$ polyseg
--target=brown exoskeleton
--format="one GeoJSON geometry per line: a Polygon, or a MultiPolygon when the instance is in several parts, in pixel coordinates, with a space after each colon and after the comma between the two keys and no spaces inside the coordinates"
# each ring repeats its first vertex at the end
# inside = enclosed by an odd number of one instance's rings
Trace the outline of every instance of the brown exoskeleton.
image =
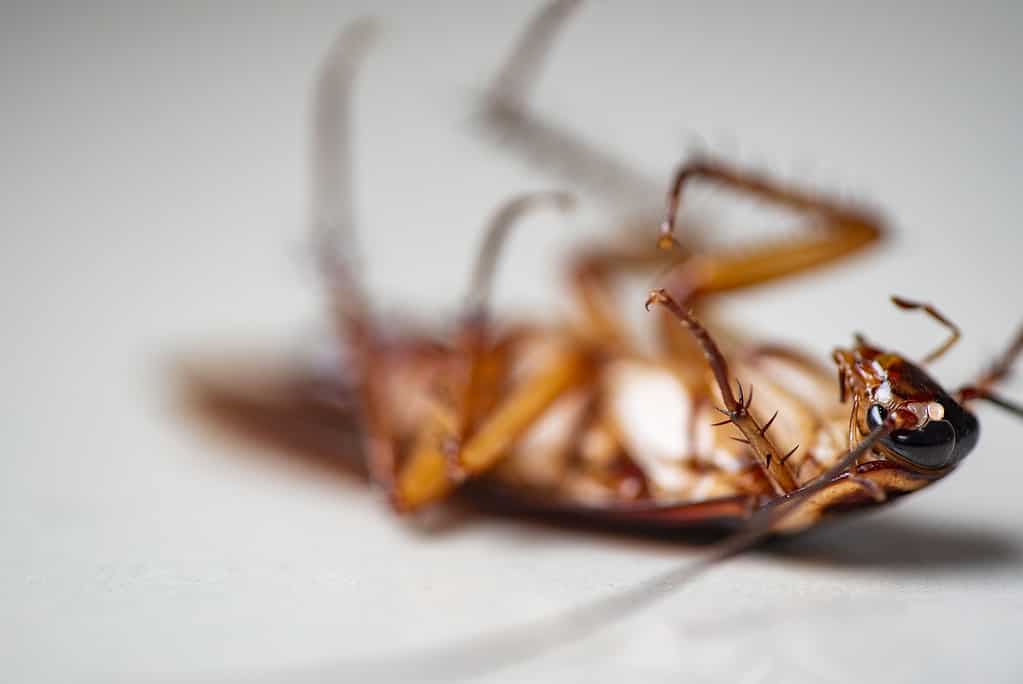
{"type": "MultiPolygon", "coordinates": [[[[1023,409],[992,393],[1023,349],[1023,329],[990,370],[968,387],[948,393],[923,368],[954,345],[959,330],[931,306],[893,297],[903,309],[922,309],[953,332],[948,340],[918,363],[856,337],[853,346],[833,352],[839,377],[798,350],[713,336],[704,325],[716,294],[754,286],[832,263],[874,244],[886,228],[871,211],[801,191],[720,162],[697,158],[675,173],[662,226],[638,247],[586,249],[576,256],[569,275],[582,320],[558,325],[496,322],[488,307],[490,284],[502,243],[520,215],[537,208],[568,209],[573,199],[560,191],[515,197],[497,212],[487,230],[463,317],[442,336],[405,330],[374,318],[352,266],[354,245],[347,163],[347,99],[369,29],[361,24],[343,33],[321,73],[316,93],[316,232],[343,371],[296,371],[254,399],[209,383],[200,384],[204,405],[233,420],[335,457],[356,456],[397,512],[414,512],[464,492],[486,503],[613,524],[668,528],[735,527],[702,561],[578,617],[581,624],[632,609],[705,567],[778,532],[796,532],[848,511],[874,508],[926,487],[956,469],[978,441],[979,427],[970,405],[983,398],[1023,416],[1023,409]],[[803,217],[812,230],[798,240],[768,242],[742,252],[710,247],[694,235],[677,239],[674,221],[686,190],[693,181],[710,183],[803,217]],[[613,294],[618,275],[662,272],[645,305],[656,312],[656,350],[646,352],[623,320],[613,294]]],[[[558,0],[542,11],[524,36],[486,101],[481,121],[508,141],[607,170],[620,186],[642,186],[627,171],[531,114],[523,97],[558,26],[576,3],[558,0]]],[[[522,644],[550,646],[560,636],[536,629],[522,644]]],[[[554,624],[565,633],[577,624],[554,624]]]]}
{"type": "MultiPolygon", "coordinates": [[[[369,32],[362,24],[343,34],[319,78],[316,101],[317,234],[332,314],[348,373],[299,384],[312,397],[346,397],[344,405],[310,399],[307,419],[344,421],[354,414],[366,469],[398,512],[417,511],[467,488],[478,498],[528,510],[575,515],[617,523],[671,527],[735,525],[742,530],[719,551],[726,556],[770,533],[803,530],[834,514],[877,506],[922,488],[953,471],[976,444],[980,431],[970,403],[985,398],[1021,414],[1021,409],[991,394],[1023,347],[1023,331],[991,371],[971,386],[949,394],[922,368],[953,345],[959,331],[931,306],[893,298],[904,309],[923,309],[953,332],[950,340],[918,363],[857,338],[852,348],[835,350],[840,392],[835,392],[834,374],[797,350],[730,340],[720,345],[701,322],[716,294],[757,285],[831,263],[873,244],[886,230],[873,212],[794,189],[724,163],[699,158],[680,167],[669,189],[667,212],[658,234],[636,249],[588,249],[574,260],[570,276],[583,320],[565,325],[497,324],[487,308],[490,282],[504,237],[521,214],[538,207],[569,208],[572,198],[561,191],[520,196],[500,209],[490,224],[464,314],[445,336],[393,332],[374,317],[351,266],[353,241],[345,153],[348,90],[369,32]],[[673,224],[685,190],[694,181],[710,183],[802,216],[813,229],[806,237],[740,251],[710,248],[695,237],[677,240],[673,224]],[[646,306],[658,309],[657,350],[643,351],[612,301],[614,278],[622,273],[664,271],[646,306]]],[[[531,26],[493,88],[483,112],[484,123],[513,137],[563,149],[589,163],[605,159],[532,117],[523,95],[557,28],[576,3],[561,1],[548,5],[531,26]]]]}

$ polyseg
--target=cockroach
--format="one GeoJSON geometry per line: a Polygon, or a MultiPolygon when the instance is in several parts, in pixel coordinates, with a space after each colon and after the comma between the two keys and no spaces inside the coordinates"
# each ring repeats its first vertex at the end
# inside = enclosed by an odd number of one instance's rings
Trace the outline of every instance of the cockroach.
{"type": "MultiPolygon", "coordinates": [[[[541,208],[569,209],[573,196],[557,191],[518,196],[500,208],[488,225],[463,315],[442,335],[394,329],[374,317],[353,265],[355,244],[347,156],[349,90],[372,29],[360,23],[342,33],[320,73],[316,90],[314,233],[344,373],[295,372],[296,401],[266,400],[261,419],[286,416],[289,427],[333,422],[357,430],[359,454],[371,479],[398,513],[413,514],[466,491],[477,501],[535,513],[570,516],[601,524],[667,529],[734,528],[701,562],[672,577],[674,583],[773,534],[798,532],[847,513],[878,508],[926,487],[953,472],[977,444],[980,432],[972,404],[985,399],[1023,417],[1023,408],[994,393],[1023,349],[1023,329],[987,372],[965,387],[948,392],[925,369],[958,341],[959,329],[932,305],[893,296],[897,308],[925,313],[949,331],[949,339],[918,361],[857,336],[851,345],[833,351],[836,374],[797,349],[719,338],[705,325],[715,296],[797,274],[832,263],[874,244],[887,230],[881,218],[869,210],[790,187],[765,176],[704,157],[683,163],[670,182],[664,219],[637,247],[582,250],[571,266],[570,280],[582,314],[580,321],[555,325],[497,322],[489,307],[489,288],[504,240],[522,215],[541,208]],[[768,242],[743,251],[708,248],[675,232],[676,216],[693,181],[713,184],[803,217],[814,230],[798,240],[768,242]],[[645,304],[655,315],[655,352],[643,351],[612,298],[616,276],[636,272],[661,275],[645,304]]],[[[486,98],[482,122],[506,136],[544,147],[552,135],[591,163],[603,160],[534,118],[523,97],[558,29],[577,3],[559,0],[545,7],[530,25],[486,98]]]]}

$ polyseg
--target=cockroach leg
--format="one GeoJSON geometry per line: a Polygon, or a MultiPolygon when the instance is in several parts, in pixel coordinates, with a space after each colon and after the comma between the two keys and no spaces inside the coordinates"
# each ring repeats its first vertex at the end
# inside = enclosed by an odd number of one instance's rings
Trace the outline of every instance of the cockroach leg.
{"type": "MultiPolygon", "coordinates": [[[[839,432],[834,429],[834,424],[823,415],[818,407],[803,395],[782,384],[771,382],[771,391],[784,397],[789,406],[787,411],[795,412],[795,416],[787,415],[802,425],[802,435],[801,440],[805,443],[811,443],[823,429],[836,451],[847,448],[846,438],[839,432]]],[[[742,361],[761,368],[764,359],[774,359],[799,370],[819,385],[822,393],[834,383],[834,378],[828,370],[814,358],[798,350],[787,346],[775,344],[761,344],[750,347],[742,353],[742,361]]],[[[803,453],[807,460],[814,462],[820,471],[825,468],[810,450],[803,453]]],[[[791,468],[801,482],[804,463],[791,468]]],[[[844,389],[845,375],[839,370],[839,381],[840,391],[844,389]]],[[[774,422],[775,415],[765,423],[765,429],[774,422]]],[[[840,397],[840,402],[844,402],[844,397],[840,397]]]]}
{"type": "Polygon", "coordinates": [[[343,340],[353,335],[350,327],[361,328],[353,332],[358,336],[367,318],[367,304],[355,271],[358,250],[355,235],[354,194],[352,190],[352,147],[350,138],[351,96],[354,81],[363,58],[376,34],[376,27],[370,19],[353,22],[339,33],[319,69],[313,96],[314,125],[309,150],[313,189],[311,197],[311,225],[312,235],[328,289],[334,318],[338,323],[343,340]]]}
{"type": "Polygon", "coordinates": [[[434,416],[420,427],[413,449],[401,467],[394,489],[394,503],[401,510],[411,510],[444,498],[458,482],[492,467],[547,408],[566,391],[585,379],[584,358],[573,350],[554,359],[501,404],[492,405],[500,380],[504,377],[505,351],[494,345],[490,337],[488,309],[493,277],[502,246],[511,228],[526,212],[547,206],[567,211],[573,204],[572,196],[563,192],[538,192],[517,197],[503,205],[489,224],[466,301],[459,346],[464,358],[464,377],[455,393],[454,410],[439,407],[434,416]]]}
{"type": "Polygon", "coordinates": [[[1005,351],[992,366],[978,381],[974,386],[985,388],[1005,380],[1009,375],[1014,364],[1023,353],[1023,326],[1021,326],[1013,340],[1005,351]]]}
{"type": "Polygon", "coordinates": [[[949,338],[938,347],[922,359],[921,363],[926,364],[938,359],[946,353],[960,338],[960,329],[930,304],[913,301],[893,295],[890,300],[898,307],[905,310],[923,310],[932,318],[947,328],[950,332],[949,338]]]}
{"type": "MultiPolygon", "coordinates": [[[[461,412],[460,429],[456,441],[462,443],[475,425],[484,404],[482,398],[491,394],[493,388],[486,387],[486,369],[500,363],[494,356],[496,352],[490,340],[489,303],[498,261],[511,230],[525,214],[548,206],[564,212],[574,207],[574,197],[567,192],[552,191],[525,194],[513,198],[500,207],[488,224],[473,274],[465,306],[461,337],[467,365],[467,378],[461,398],[461,412]]],[[[457,462],[451,461],[455,472],[460,471],[457,462]]]]}
{"type": "Polygon", "coordinates": [[[699,343],[721,393],[726,412],[730,420],[741,432],[777,495],[785,495],[797,489],[798,485],[786,464],[775,456],[780,453],[755,418],[749,413],[747,405],[742,402],[742,387],[739,383],[740,398],[736,399],[731,390],[727,361],[708,331],[698,321],[664,290],[653,290],[650,295],[646,305],[658,304],[668,310],[686,327],[699,343]]]}
{"type": "Polygon", "coordinates": [[[823,235],[781,242],[768,242],[754,248],[745,248],[737,252],[724,251],[698,255],[682,260],[665,278],[663,287],[677,300],[689,306],[698,296],[747,287],[804,271],[827,263],[857,251],[878,240],[884,231],[879,219],[860,210],[841,206],[826,199],[780,186],[765,178],[715,162],[696,160],[679,167],[668,194],[665,217],[659,229],[657,245],[663,249],[677,246],[675,224],[684,189],[694,178],[709,181],[816,218],[815,225],[823,235]]]}
{"type": "MultiPolygon", "coordinates": [[[[495,466],[509,449],[564,392],[583,385],[592,379],[589,358],[579,350],[571,349],[557,355],[523,383],[481,420],[479,428],[462,444],[454,456],[458,470],[465,476],[476,475],[495,466]]],[[[445,428],[441,419],[425,426],[417,442],[422,447],[413,452],[399,474],[396,485],[396,499],[401,509],[411,510],[444,497],[454,487],[450,477],[452,455],[445,453],[443,435],[449,434],[457,418],[452,415],[452,426],[445,428]]]]}
{"type": "Polygon", "coordinates": [[[483,129],[501,144],[511,144],[531,163],[558,174],[564,180],[589,189],[616,209],[648,207],[649,199],[657,196],[659,183],[604,150],[598,148],[574,134],[537,117],[528,107],[527,96],[538,77],[559,31],[580,3],[576,0],[554,0],[543,7],[530,22],[497,73],[486,95],[480,114],[483,129]]]}
{"type": "Polygon", "coordinates": [[[573,352],[560,356],[502,403],[494,406],[496,393],[506,373],[506,350],[491,339],[488,308],[493,279],[501,249],[515,223],[528,211],[549,206],[565,211],[573,205],[572,196],[562,192],[541,192],[516,197],[499,209],[488,225],[467,296],[459,344],[464,360],[463,378],[454,392],[455,401],[439,407],[432,417],[421,426],[413,448],[397,476],[393,500],[399,510],[412,510],[442,498],[459,482],[496,464],[512,444],[565,390],[581,380],[581,357],[573,352]]]}
{"type": "Polygon", "coordinates": [[[961,401],[968,401],[974,399],[983,399],[1023,419],[1023,405],[1011,401],[988,390],[982,392],[971,388],[964,388],[960,393],[961,401]]]}
{"type": "Polygon", "coordinates": [[[1021,326],[1016,335],[1003,353],[971,385],[963,389],[970,389],[975,392],[988,390],[995,385],[1002,382],[1008,378],[1016,361],[1023,353],[1023,326],[1021,326]]]}
{"type": "Polygon", "coordinates": [[[575,205],[575,198],[569,193],[561,191],[551,191],[524,194],[513,198],[500,207],[487,226],[483,243],[480,249],[473,274],[465,307],[465,316],[467,321],[475,321],[487,317],[488,307],[498,260],[513,226],[526,214],[541,208],[550,207],[563,211],[571,210],[575,205]]]}
{"type": "Polygon", "coordinates": [[[395,446],[386,405],[380,393],[382,384],[370,322],[368,305],[355,270],[355,212],[351,180],[350,105],[352,86],[360,64],[375,33],[375,27],[368,19],[350,24],[338,36],[320,67],[313,95],[314,126],[310,147],[310,158],[314,187],[311,203],[311,227],[328,298],[331,316],[339,340],[356,360],[354,366],[363,370],[357,379],[359,403],[368,468],[372,480],[389,494],[393,494],[396,472],[395,446]]]}
{"type": "Polygon", "coordinates": [[[1009,376],[1015,363],[1023,353],[1023,326],[1021,326],[1016,335],[1006,349],[986,371],[973,383],[960,389],[956,393],[958,400],[962,403],[978,399],[986,400],[1018,416],[1023,417],[1023,406],[1010,401],[992,392],[992,387],[1006,380],[1009,376]]]}
{"type": "Polygon", "coordinates": [[[668,261],[665,255],[657,250],[647,248],[639,250],[613,249],[586,252],[571,265],[572,283],[584,320],[584,335],[608,349],[626,350],[635,348],[635,344],[619,314],[620,307],[615,306],[612,283],[612,279],[621,274],[632,272],[645,272],[668,261]]]}
{"type": "Polygon", "coordinates": [[[491,89],[492,98],[517,108],[523,105],[528,91],[536,81],[545,61],[562,26],[580,4],[580,0],[556,0],[546,4],[533,18],[527,26],[508,58],[495,77],[491,89]]]}
{"type": "Polygon", "coordinates": [[[774,359],[793,365],[811,377],[823,386],[830,386],[834,381],[834,377],[830,368],[826,368],[815,358],[797,349],[788,346],[777,344],[757,344],[746,349],[743,354],[743,359],[748,362],[758,364],[767,359],[774,359]]]}

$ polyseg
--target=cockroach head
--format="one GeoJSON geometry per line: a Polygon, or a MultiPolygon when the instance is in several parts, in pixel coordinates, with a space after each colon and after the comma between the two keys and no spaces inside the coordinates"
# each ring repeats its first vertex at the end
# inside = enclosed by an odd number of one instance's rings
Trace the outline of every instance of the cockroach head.
{"type": "Polygon", "coordinates": [[[876,449],[881,455],[918,471],[937,475],[946,472],[963,460],[976,444],[979,434],[979,425],[975,416],[964,408],[951,396],[919,365],[898,354],[878,349],[858,337],[852,349],[837,349],[832,356],[838,366],[841,401],[852,402],[851,435],[865,436],[892,415],[897,414],[903,427],[883,436],[876,449]]]}

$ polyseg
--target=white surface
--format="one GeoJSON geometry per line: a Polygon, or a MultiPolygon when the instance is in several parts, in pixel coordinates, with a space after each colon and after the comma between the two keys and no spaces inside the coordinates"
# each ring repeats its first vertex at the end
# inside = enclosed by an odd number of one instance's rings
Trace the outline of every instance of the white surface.
{"type": "MultiPolygon", "coordinates": [[[[607,537],[480,517],[431,536],[404,526],[357,484],[291,467],[240,444],[218,444],[174,416],[165,361],[173,351],[241,340],[287,350],[317,326],[320,302],[303,253],[306,97],[314,67],[339,25],[365,12],[370,3],[266,7],[247,4],[4,6],[0,24],[3,317],[2,470],[0,474],[0,678],[11,682],[222,678],[314,681],[344,678],[334,664],[425,648],[563,610],[696,556],[683,545],[607,537]]],[[[885,300],[889,292],[931,299],[962,325],[966,339],[937,370],[951,385],[964,379],[1002,345],[1023,315],[1019,297],[1023,97],[1018,41],[1023,25],[1019,8],[789,8],[775,10],[609,2],[584,8],[566,35],[537,94],[539,108],[664,180],[696,132],[710,149],[822,188],[865,198],[886,210],[897,232],[887,249],[819,277],[733,298],[728,305],[760,335],[800,341],[822,355],[856,330],[918,353],[939,334],[928,320],[896,313],[885,300]]],[[[959,474],[892,510],[827,532],[781,553],[749,555],[717,569],[678,595],[593,638],[487,680],[648,681],[1017,681],[1023,662],[1018,641],[1023,595],[1020,423],[984,408],[981,445],[959,474]]],[[[379,2],[372,9],[388,27],[360,82],[358,183],[373,286],[383,302],[440,310],[459,300],[482,217],[511,192],[555,183],[466,133],[470,95],[496,65],[530,11],[507,4],[379,2]]],[[[502,305],[561,300],[554,262],[534,257],[565,241],[537,229],[518,237],[499,289],[502,305]]]]}

